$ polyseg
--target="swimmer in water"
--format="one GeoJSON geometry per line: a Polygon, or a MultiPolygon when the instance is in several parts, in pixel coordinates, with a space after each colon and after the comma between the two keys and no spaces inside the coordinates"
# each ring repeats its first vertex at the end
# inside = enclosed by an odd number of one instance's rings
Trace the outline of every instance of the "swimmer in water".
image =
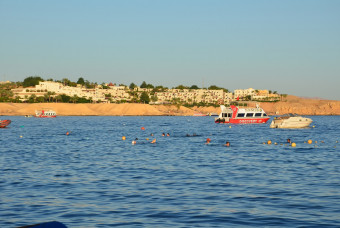
{"type": "Polygon", "coordinates": [[[156,144],[156,139],[153,139],[150,143],[154,144],[155,142],[156,144]]]}
{"type": "Polygon", "coordinates": [[[209,139],[208,137],[205,144],[209,144],[211,141],[210,137],[209,139]]]}
{"type": "Polygon", "coordinates": [[[165,133],[162,133],[162,136],[165,136],[165,133]]]}
{"type": "Polygon", "coordinates": [[[287,143],[291,143],[291,141],[288,137],[287,142],[287,143]]]}
{"type": "Polygon", "coordinates": [[[225,145],[224,143],[224,146],[229,147],[230,147],[230,142],[227,141],[225,145]]]}
{"type": "Polygon", "coordinates": [[[167,132],[167,136],[170,136],[169,132],[168,134],[167,132]]]}

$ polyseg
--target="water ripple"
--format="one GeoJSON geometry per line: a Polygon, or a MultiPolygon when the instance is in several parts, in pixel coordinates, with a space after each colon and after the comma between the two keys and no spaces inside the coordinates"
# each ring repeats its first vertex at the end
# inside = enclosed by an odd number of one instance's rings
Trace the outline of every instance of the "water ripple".
{"type": "Polygon", "coordinates": [[[59,221],[70,227],[111,227],[115,226],[138,227],[318,227],[340,227],[339,210],[340,195],[339,176],[340,169],[339,136],[339,116],[319,116],[313,117],[315,128],[299,129],[270,129],[268,125],[233,125],[215,124],[211,117],[62,117],[52,119],[43,119],[16,117],[10,117],[12,123],[9,129],[1,129],[0,168],[0,227],[14,227],[48,221],[59,221]],[[298,144],[294,149],[286,143],[287,137],[298,144]],[[208,136],[212,140],[211,144],[205,146],[205,141],[208,136]],[[226,141],[231,142],[231,147],[223,147],[226,141]],[[155,145],[149,142],[154,138],[158,139],[155,145]],[[262,144],[269,140],[273,141],[272,145],[262,144]],[[170,133],[170,137],[162,136],[163,132],[170,133]],[[132,145],[131,141],[138,138],[136,145],[132,145]],[[308,139],[313,139],[313,144],[306,143],[308,139]],[[197,137],[185,137],[194,133],[197,137]],[[122,136],[128,138],[124,142],[122,136]],[[71,134],[66,136],[68,130],[71,134]]]}

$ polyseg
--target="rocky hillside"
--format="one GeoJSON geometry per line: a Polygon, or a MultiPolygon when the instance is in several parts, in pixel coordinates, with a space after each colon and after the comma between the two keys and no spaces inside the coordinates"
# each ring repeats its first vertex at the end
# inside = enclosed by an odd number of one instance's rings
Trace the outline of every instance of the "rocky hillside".
{"type": "MultiPolygon", "coordinates": [[[[108,116],[116,116],[127,115],[131,116],[136,115],[153,116],[168,115],[187,116],[191,116],[197,113],[220,113],[220,108],[210,107],[199,107],[187,108],[183,106],[179,107],[172,105],[159,105],[137,104],[80,104],[58,103],[36,103],[32,104],[14,103],[0,103],[0,115],[8,116],[21,115],[34,115],[35,110],[47,109],[52,109],[62,116],[85,116],[89,115],[108,116]]],[[[282,115],[288,113],[296,113],[302,115],[340,115],[340,101],[312,99],[306,99],[293,96],[289,96],[283,101],[274,103],[264,102],[259,103],[262,108],[270,115],[282,115]]],[[[255,107],[256,103],[250,101],[247,105],[255,107]]]]}

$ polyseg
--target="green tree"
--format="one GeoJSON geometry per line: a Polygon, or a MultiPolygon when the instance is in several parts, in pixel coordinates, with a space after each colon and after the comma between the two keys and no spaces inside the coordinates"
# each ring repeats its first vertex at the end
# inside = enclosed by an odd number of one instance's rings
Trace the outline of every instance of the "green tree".
{"type": "Polygon", "coordinates": [[[25,78],[23,82],[23,87],[28,87],[38,85],[40,81],[44,81],[41,77],[37,76],[32,76],[25,78]]]}
{"type": "Polygon", "coordinates": [[[36,100],[37,96],[34,94],[32,94],[28,99],[29,104],[30,103],[32,103],[36,102],[36,100]]]}
{"type": "Polygon", "coordinates": [[[146,88],[151,89],[153,89],[155,87],[151,84],[147,84],[146,88]]]}
{"type": "Polygon", "coordinates": [[[208,90],[220,90],[221,88],[215,85],[212,85],[208,87],[208,90]]]}
{"type": "Polygon", "coordinates": [[[189,88],[183,85],[177,85],[179,86],[175,87],[175,89],[181,89],[179,90],[187,89],[189,88]]]}
{"type": "Polygon", "coordinates": [[[189,88],[192,89],[198,89],[200,88],[196,85],[193,85],[189,88]]]}
{"type": "Polygon", "coordinates": [[[52,96],[53,96],[57,93],[49,91],[46,93],[46,94],[48,98],[48,101],[51,102],[51,100],[52,96]]]}
{"type": "Polygon", "coordinates": [[[41,103],[45,102],[45,100],[44,96],[39,96],[37,97],[36,98],[36,102],[41,103]]]}
{"type": "Polygon", "coordinates": [[[129,85],[129,89],[131,90],[135,90],[133,89],[137,87],[137,85],[133,83],[132,83],[129,85]]]}
{"type": "Polygon", "coordinates": [[[77,101],[78,103],[79,97],[76,95],[72,95],[74,96],[70,97],[70,102],[76,103],[77,101]]]}
{"type": "Polygon", "coordinates": [[[179,110],[182,104],[181,100],[179,99],[181,98],[174,98],[173,97],[172,102],[177,108],[179,110]]]}
{"type": "Polygon", "coordinates": [[[60,95],[61,97],[61,101],[64,103],[69,103],[71,99],[71,97],[65,94],[60,95]]]}
{"type": "Polygon", "coordinates": [[[77,82],[77,84],[79,84],[84,85],[85,83],[85,82],[84,78],[80,77],[77,82]]]}
{"type": "Polygon", "coordinates": [[[140,86],[140,88],[147,88],[147,84],[144,80],[140,86]]]}
{"type": "Polygon", "coordinates": [[[150,100],[149,95],[145,92],[142,92],[141,96],[140,97],[140,101],[147,104],[151,101],[150,100]]]}
{"type": "Polygon", "coordinates": [[[57,95],[55,98],[56,103],[58,103],[58,101],[62,101],[62,96],[61,95],[57,95]]]}
{"type": "Polygon", "coordinates": [[[70,79],[64,78],[63,78],[61,82],[62,82],[64,86],[71,86],[72,85],[72,81],[68,80],[70,79]]]}
{"type": "Polygon", "coordinates": [[[152,97],[151,95],[151,101],[154,102],[158,101],[158,99],[157,95],[153,95],[152,97]]]}

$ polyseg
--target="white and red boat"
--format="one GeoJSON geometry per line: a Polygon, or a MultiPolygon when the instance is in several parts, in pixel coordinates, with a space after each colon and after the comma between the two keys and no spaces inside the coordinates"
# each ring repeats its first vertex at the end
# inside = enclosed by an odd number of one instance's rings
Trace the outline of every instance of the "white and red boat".
{"type": "Polygon", "coordinates": [[[35,111],[36,113],[35,117],[44,118],[55,118],[57,115],[55,111],[51,110],[37,110],[35,111]]]}
{"type": "Polygon", "coordinates": [[[257,105],[256,106],[255,108],[247,107],[242,107],[242,108],[232,105],[228,108],[223,105],[221,105],[221,112],[217,118],[215,118],[215,123],[222,123],[243,124],[251,124],[266,123],[270,118],[264,111],[264,110],[257,105]]]}

